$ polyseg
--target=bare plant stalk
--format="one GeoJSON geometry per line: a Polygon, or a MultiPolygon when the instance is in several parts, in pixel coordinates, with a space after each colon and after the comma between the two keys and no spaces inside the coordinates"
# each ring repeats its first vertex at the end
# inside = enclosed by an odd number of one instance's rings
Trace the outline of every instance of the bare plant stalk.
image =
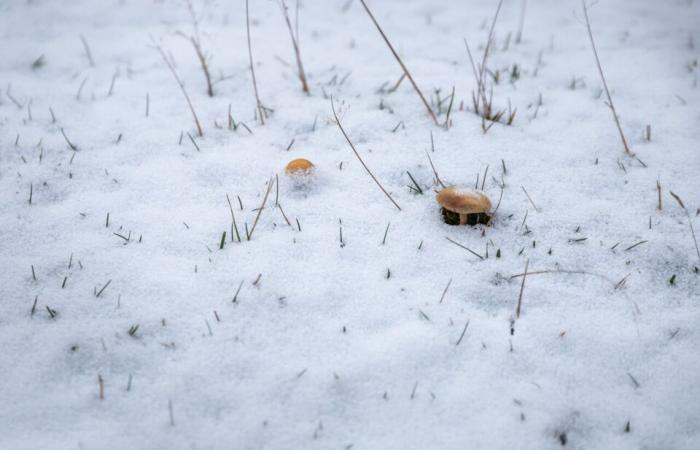
{"type": "Polygon", "coordinates": [[[521,42],[522,38],[523,31],[526,12],[526,6],[527,2],[526,0],[522,0],[522,5],[521,12],[519,20],[519,25],[518,30],[516,34],[515,43],[518,44],[521,42]]]}
{"type": "Polygon", "coordinates": [[[364,8],[392,53],[416,91],[432,119],[435,125],[439,126],[438,119],[418,86],[417,85],[407,68],[395,50],[380,26],[371,12],[364,0],[360,0],[364,8]]]}
{"type": "Polygon", "coordinates": [[[464,249],[468,251],[473,255],[477,257],[481,260],[485,259],[484,258],[483,256],[479,254],[462,244],[446,236],[445,238],[450,242],[458,246],[459,247],[464,249]]]}
{"type": "Polygon", "coordinates": [[[84,48],[86,55],[87,58],[91,67],[95,67],[95,63],[93,58],[88,44],[87,41],[83,35],[79,35],[84,48]]]}
{"type": "Polygon", "coordinates": [[[116,79],[119,73],[118,70],[115,70],[110,85],[107,96],[111,96],[112,95],[116,79]]]}
{"type": "Polygon", "coordinates": [[[582,4],[585,18],[588,35],[590,40],[596,63],[608,101],[607,104],[611,111],[623,145],[625,153],[630,156],[634,156],[629,147],[625,137],[612,99],[604,75],[595,44],[588,14],[588,7],[585,2],[585,0],[582,0],[582,4]]]}
{"type": "Polygon", "coordinates": [[[257,225],[259,219],[264,209],[270,192],[272,188],[273,183],[273,179],[271,177],[268,182],[268,186],[261,205],[259,209],[250,231],[247,234],[247,240],[251,240],[254,231],[257,225]]]}
{"type": "Polygon", "coordinates": [[[392,93],[396,91],[399,87],[406,76],[405,71],[393,86],[387,90],[387,93],[392,93]]]}
{"type": "Polygon", "coordinates": [[[249,1],[246,0],[246,19],[247,41],[249,57],[250,67],[255,97],[256,99],[256,104],[260,118],[261,124],[264,125],[266,113],[265,109],[260,100],[257,85],[255,74],[250,33],[249,5],[249,1]]]}
{"type": "Polygon", "coordinates": [[[226,196],[230,211],[232,217],[231,232],[231,238],[233,243],[233,232],[235,231],[236,236],[238,240],[238,242],[241,242],[240,235],[238,230],[234,212],[233,208],[229,197],[227,193],[226,196]]]}
{"type": "Polygon", "coordinates": [[[68,145],[71,150],[76,151],[78,150],[77,146],[75,145],[70,141],[63,128],[61,126],[60,130],[62,135],[63,135],[64,139],[68,145]]]}
{"type": "Polygon", "coordinates": [[[691,231],[691,235],[693,239],[699,262],[700,260],[700,248],[699,248],[692,221],[692,217],[691,217],[689,212],[682,201],[679,196],[674,193],[673,191],[669,191],[670,193],[678,203],[679,205],[684,211],[687,217],[689,226],[691,231]]]}
{"type": "Polygon", "coordinates": [[[186,100],[194,119],[198,134],[201,138],[203,135],[203,131],[198,118],[188,94],[186,91],[184,84],[176,73],[175,69],[160,45],[155,45],[156,50],[157,50],[170,70],[186,100]]]}
{"type": "MultiPolygon", "coordinates": [[[[487,61],[492,42],[495,29],[495,25],[502,5],[502,0],[499,2],[491,24],[480,66],[478,67],[478,71],[473,59],[468,45],[465,38],[465,44],[470,61],[477,83],[477,93],[472,95],[475,113],[483,118],[493,122],[500,120],[500,115],[492,116],[492,98],[486,96],[485,75],[487,71],[487,61]]],[[[481,124],[485,134],[490,126],[486,128],[484,123],[481,124]]]]}
{"type": "Polygon", "coordinates": [[[525,280],[528,273],[529,259],[526,262],[524,273],[522,279],[521,287],[519,292],[518,301],[516,309],[516,318],[519,318],[520,316],[521,307],[522,303],[522,298],[525,285],[525,280]]]}
{"type": "Polygon", "coordinates": [[[355,148],[349,137],[343,128],[340,120],[338,117],[334,107],[334,103],[331,97],[331,104],[334,117],[336,123],[355,155],[358,159],[364,168],[373,180],[381,190],[399,211],[401,208],[397,203],[385,189],[373,174],[363,160],[355,148]]]}
{"type": "Polygon", "coordinates": [[[487,43],[485,47],[480,68],[479,79],[479,86],[481,90],[481,94],[484,101],[485,101],[485,96],[484,77],[486,73],[486,64],[494,34],[496,22],[502,6],[503,0],[500,0],[499,2],[489,31],[487,43]]]}
{"type": "Polygon", "coordinates": [[[455,88],[453,85],[452,92],[450,98],[450,102],[447,110],[445,122],[444,126],[446,130],[448,130],[450,126],[450,115],[452,108],[454,100],[455,94],[455,88]]]}
{"type": "Polygon", "coordinates": [[[208,96],[213,97],[213,87],[207,61],[207,58],[202,49],[201,44],[195,37],[191,36],[190,39],[194,47],[201,66],[203,72],[205,76],[207,87],[207,92],[208,96]]]}
{"type": "Polygon", "coordinates": [[[472,98],[474,105],[475,111],[478,115],[480,94],[481,90],[480,78],[479,77],[473,57],[471,52],[466,37],[464,39],[465,46],[470,63],[475,81],[477,84],[477,89],[478,95],[474,95],[472,91],[472,98]]]}
{"type": "Polygon", "coordinates": [[[99,395],[99,399],[104,401],[104,382],[102,377],[101,374],[98,374],[99,395]]]}
{"type": "Polygon", "coordinates": [[[287,7],[284,0],[281,0],[279,4],[290,34],[290,36],[294,50],[298,71],[298,76],[302,85],[302,92],[309,94],[309,89],[305,72],[303,66],[301,58],[298,36],[298,2],[297,0],[296,35],[293,29],[289,16],[287,7]]]}
{"type": "Polygon", "coordinates": [[[201,40],[199,32],[199,23],[192,4],[190,0],[187,0],[186,2],[193,26],[194,30],[194,35],[188,37],[194,48],[204,74],[207,86],[207,93],[210,97],[214,96],[212,83],[206,55],[203,50],[201,43],[201,40]]]}
{"type": "MultiPolygon", "coordinates": [[[[524,186],[521,185],[521,188],[525,194],[531,204],[535,210],[535,211],[539,212],[541,211],[536,205],[532,199],[529,194],[524,187],[524,186]]],[[[483,191],[483,187],[482,185],[482,189],[483,191]]]]}
{"type": "Polygon", "coordinates": [[[439,183],[443,188],[447,187],[445,185],[440,178],[431,158],[429,153],[426,150],[426,155],[429,161],[430,165],[435,177],[436,182],[439,183]]]}
{"type": "MultiPolygon", "coordinates": [[[[487,67],[487,62],[494,38],[495,27],[503,2],[500,0],[490,26],[487,40],[481,62],[479,66],[476,65],[468,44],[466,38],[464,40],[467,52],[477,86],[476,93],[472,92],[472,101],[475,114],[479,115],[482,119],[482,129],[485,134],[495,122],[500,122],[505,113],[505,109],[493,111],[493,93],[492,88],[487,96],[486,81],[486,74],[490,72],[487,67]],[[487,120],[492,123],[487,126],[486,123],[487,120]]],[[[512,110],[504,124],[512,125],[515,115],[512,110]]]]}
{"type": "Polygon", "coordinates": [[[552,270],[529,271],[513,275],[509,278],[511,279],[528,276],[543,274],[575,274],[595,276],[604,279],[614,285],[615,283],[614,281],[604,275],[592,272],[580,270],[573,270],[556,269],[552,270]]]}

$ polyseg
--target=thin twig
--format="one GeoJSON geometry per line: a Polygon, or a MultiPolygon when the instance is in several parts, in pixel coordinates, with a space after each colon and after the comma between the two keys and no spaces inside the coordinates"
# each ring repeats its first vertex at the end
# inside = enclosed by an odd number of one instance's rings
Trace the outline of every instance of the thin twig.
{"type": "Polygon", "coordinates": [[[309,94],[309,89],[301,58],[300,49],[298,38],[298,0],[297,0],[296,17],[296,37],[291,23],[286,5],[284,0],[280,0],[279,4],[281,9],[290,34],[290,36],[294,50],[298,71],[298,76],[302,85],[302,92],[309,94]]]}
{"type": "Polygon", "coordinates": [[[191,35],[190,40],[194,48],[200,63],[203,72],[206,80],[207,88],[207,93],[210,98],[214,96],[212,83],[206,55],[204,53],[201,47],[201,43],[192,36],[191,35]]]}
{"type": "Polygon", "coordinates": [[[448,237],[446,237],[447,240],[456,245],[468,251],[472,254],[476,256],[481,260],[485,259],[484,258],[484,257],[465,246],[464,245],[457,242],[448,237]]]}
{"type": "Polygon", "coordinates": [[[339,119],[335,110],[333,99],[331,97],[331,102],[332,110],[336,123],[355,155],[358,159],[364,168],[373,180],[381,190],[399,211],[401,208],[398,204],[384,188],[371,171],[365,163],[355,148],[349,137],[342,126],[340,119],[339,119]]]}
{"type": "Polygon", "coordinates": [[[249,1],[246,0],[246,20],[247,40],[249,59],[251,75],[252,79],[258,112],[260,116],[261,125],[265,125],[265,117],[266,113],[259,96],[255,74],[250,33],[249,5],[249,1]]]}
{"type": "Polygon", "coordinates": [[[191,101],[189,95],[188,95],[183,82],[182,82],[169,59],[167,57],[161,46],[154,43],[156,49],[160,54],[169,69],[170,70],[186,100],[195,122],[198,134],[201,138],[203,135],[203,131],[198,118],[191,101]]]}
{"type": "Polygon", "coordinates": [[[268,187],[265,194],[262,202],[252,226],[250,230],[247,234],[247,240],[251,240],[252,236],[265,205],[273,184],[273,180],[271,177],[268,182],[268,187]]]}
{"type": "Polygon", "coordinates": [[[586,0],[581,0],[583,8],[586,24],[588,35],[590,40],[596,63],[608,101],[608,106],[612,112],[615,123],[619,132],[625,153],[630,156],[634,156],[629,147],[625,137],[612,99],[606,81],[601,65],[595,44],[588,14],[588,7],[586,4],[586,0]]]}
{"type": "Polygon", "coordinates": [[[521,185],[521,188],[534,208],[537,212],[540,212],[540,210],[536,205],[524,187],[524,186],[521,185]]]}
{"type": "MultiPolygon", "coordinates": [[[[238,230],[234,212],[233,213],[233,208],[229,197],[227,193],[226,196],[230,211],[232,218],[232,227],[235,231],[236,236],[238,240],[238,242],[242,242],[241,241],[240,235],[238,230]]],[[[231,235],[233,241],[233,231],[231,235]]]]}
{"type": "MultiPolygon", "coordinates": [[[[208,65],[207,58],[202,48],[197,17],[195,13],[194,8],[190,0],[187,0],[186,2],[194,30],[194,35],[189,37],[189,39],[193,46],[205,77],[207,85],[207,93],[209,97],[213,97],[213,86],[208,65]]],[[[183,37],[187,38],[188,37],[183,34],[183,37]]]]}
{"type": "Polygon", "coordinates": [[[381,35],[387,45],[416,91],[436,126],[439,126],[438,120],[435,114],[419,88],[405,65],[395,50],[380,26],[371,12],[364,0],[360,0],[364,8],[381,35]]]}
{"type": "Polygon", "coordinates": [[[479,79],[479,86],[481,90],[481,94],[484,101],[486,101],[485,95],[484,78],[486,71],[486,64],[494,34],[496,22],[502,6],[503,0],[499,0],[499,2],[489,31],[487,43],[485,47],[480,68],[479,79]]]}
{"type": "Polygon", "coordinates": [[[71,150],[76,151],[78,150],[77,146],[76,146],[70,141],[65,132],[63,128],[61,126],[60,130],[66,142],[71,150]]]}
{"type": "Polygon", "coordinates": [[[99,399],[104,401],[104,382],[102,377],[101,374],[98,374],[99,395],[99,399]]]}
{"type": "Polygon", "coordinates": [[[293,226],[286,215],[281,205],[282,204],[279,204],[277,205],[283,217],[288,225],[293,228],[293,226]]]}
{"type": "Polygon", "coordinates": [[[522,38],[523,31],[526,11],[526,0],[523,0],[522,3],[521,13],[520,15],[518,31],[517,31],[515,39],[515,43],[518,44],[521,42],[522,38]]]}
{"type": "Polygon", "coordinates": [[[671,191],[668,192],[674,197],[686,214],[694,243],[699,262],[700,260],[700,251],[697,240],[694,230],[692,219],[689,212],[682,201],[678,195],[671,191]]]}
{"type": "Polygon", "coordinates": [[[523,274],[521,286],[518,298],[518,301],[516,309],[516,318],[519,318],[520,316],[521,307],[522,303],[522,298],[525,285],[525,280],[528,273],[529,259],[526,260],[525,270],[523,274]]]}
{"type": "Polygon", "coordinates": [[[198,145],[192,136],[188,131],[187,133],[186,133],[188,137],[191,141],[194,146],[199,153],[201,151],[198,145]]]}
{"type": "Polygon", "coordinates": [[[94,67],[95,65],[90,49],[86,40],[84,36],[80,34],[80,38],[85,50],[86,55],[88,59],[89,63],[91,67],[94,67]]]}
{"type": "Polygon", "coordinates": [[[460,336],[457,342],[456,342],[455,346],[459,346],[463,339],[466,333],[470,321],[468,320],[467,320],[460,336]]]}
{"type": "Polygon", "coordinates": [[[442,303],[452,282],[452,278],[450,278],[441,296],[439,303],[442,303]]]}
{"type": "Polygon", "coordinates": [[[455,94],[455,87],[453,86],[450,98],[450,103],[449,103],[446,115],[445,124],[444,123],[445,129],[449,129],[450,123],[450,115],[452,110],[455,94]]]}
{"type": "MultiPolygon", "coordinates": [[[[604,275],[592,272],[580,270],[572,270],[556,269],[551,270],[531,271],[527,271],[527,276],[543,274],[554,274],[558,273],[569,274],[575,274],[595,276],[604,279],[614,285],[615,283],[614,281],[604,275]]],[[[525,273],[518,273],[520,274],[515,274],[510,277],[512,279],[525,276],[525,273]]]]}
{"type": "Polygon", "coordinates": [[[428,158],[430,165],[435,177],[437,183],[441,185],[444,189],[446,187],[445,185],[440,178],[433,163],[429,153],[426,150],[426,155],[428,158]]]}

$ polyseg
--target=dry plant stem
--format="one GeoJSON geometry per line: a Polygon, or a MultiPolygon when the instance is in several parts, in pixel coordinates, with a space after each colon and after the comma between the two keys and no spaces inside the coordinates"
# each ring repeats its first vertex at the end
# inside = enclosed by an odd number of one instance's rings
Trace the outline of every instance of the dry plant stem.
{"type": "Polygon", "coordinates": [[[404,71],[401,76],[397,81],[391,88],[387,90],[387,93],[392,93],[396,91],[399,87],[406,76],[406,74],[404,71]]]}
{"type": "MultiPolygon", "coordinates": [[[[466,39],[464,39],[465,45],[477,86],[477,91],[476,95],[472,94],[473,105],[476,114],[481,116],[483,120],[487,118],[493,122],[501,118],[491,118],[491,100],[487,99],[484,79],[486,71],[486,64],[491,44],[493,40],[493,34],[495,29],[495,25],[502,5],[502,0],[499,3],[490,28],[486,45],[484,51],[481,64],[478,69],[478,71],[466,39]]],[[[490,126],[486,128],[482,120],[482,128],[485,134],[490,126]]]]}
{"type": "Polygon", "coordinates": [[[10,90],[8,85],[8,88],[6,92],[6,96],[16,105],[18,109],[22,109],[24,106],[24,105],[17,101],[10,93],[10,90]]]}
{"type": "Polygon", "coordinates": [[[89,62],[90,66],[93,67],[95,66],[94,60],[93,58],[89,47],[87,41],[83,35],[79,35],[82,42],[85,52],[89,62]]]}
{"type": "Polygon", "coordinates": [[[260,118],[261,124],[264,125],[265,123],[265,110],[261,103],[258,91],[254,68],[254,65],[252,53],[252,49],[250,33],[249,6],[249,2],[250,1],[246,0],[246,20],[247,40],[250,68],[256,102],[258,111],[260,118]]]}
{"type": "Polygon", "coordinates": [[[669,191],[670,193],[678,203],[681,208],[683,209],[686,214],[694,243],[699,262],[700,262],[700,250],[694,230],[692,219],[689,212],[682,201],[678,195],[671,191],[669,191]]]}
{"type": "Polygon", "coordinates": [[[432,119],[435,125],[439,126],[439,122],[435,114],[419,88],[408,70],[395,50],[380,26],[369,9],[364,0],[360,0],[364,8],[392,53],[416,91],[432,119]]]}
{"type": "Polygon", "coordinates": [[[634,156],[629,147],[625,137],[612,99],[605,79],[599,58],[595,44],[588,14],[588,7],[585,2],[585,0],[582,0],[582,4],[586,23],[587,30],[590,41],[595,58],[597,66],[608,101],[608,106],[612,112],[615,123],[619,132],[625,153],[630,156],[634,156]]]}
{"type": "Polygon", "coordinates": [[[98,374],[99,395],[100,400],[104,400],[104,382],[102,377],[101,374],[98,374]]]}
{"type": "MultiPolygon", "coordinates": [[[[462,248],[468,251],[475,256],[482,260],[485,258],[462,244],[448,237],[446,237],[447,240],[461,248],[462,248]]],[[[460,220],[461,222],[461,218],[460,216],[460,220]]]]}
{"type": "Polygon", "coordinates": [[[429,153],[426,150],[426,155],[428,158],[430,165],[435,177],[436,182],[439,183],[443,188],[447,187],[445,185],[440,178],[437,172],[429,153]]]}
{"type": "Polygon", "coordinates": [[[232,219],[231,229],[232,228],[231,238],[233,242],[233,231],[235,231],[236,236],[238,240],[238,242],[241,242],[240,235],[238,231],[236,220],[232,205],[229,197],[227,193],[226,196],[230,211],[232,219]]]}
{"type": "Polygon", "coordinates": [[[519,22],[519,26],[518,30],[516,34],[515,43],[517,44],[521,42],[522,38],[523,31],[526,11],[526,0],[523,0],[519,22]]]}
{"type": "MultiPolygon", "coordinates": [[[[477,115],[481,115],[479,112],[480,108],[481,94],[482,91],[481,86],[481,81],[471,52],[466,37],[464,40],[465,46],[475,81],[477,85],[477,92],[476,96],[472,90],[472,100],[474,111],[477,115]]],[[[482,128],[485,126],[482,122],[482,128]]]]}
{"type": "Polygon", "coordinates": [[[455,345],[455,346],[459,346],[459,345],[462,341],[466,333],[468,326],[470,322],[468,319],[459,338],[455,345]]]}
{"type": "Polygon", "coordinates": [[[479,86],[481,90],[482,99],[485,103],[486,100],[485,95],[484,78],[486,71],[486,64],[490,49],[497,20],[499,14],[502,6],[503,0],[500,0],[498,4],[497,9],[495,14],[489,31],[487,43],[485,47],[480,68],[479,79],[479,86]]]}
{"type": "Polygon", "coordinates": [[[604,275],[592,272],[579,270],[573,270],[556,269],[552,270],[530,271],[523,273],[515,274],[510,277],[512,279],[527,276],[543,274],[554,274],[558,273],[569,274],[575,274],[595,276],[604,279],[614,285],[615,283],[614,281],[604,275]]]}
{"type": "MultiPolygon", "coordinates": [[[[202,48],[199,31],[198,20],[191,1],[187,0],[186,2],[194,30],[194,36],[190,36],[189,39],[195,50],[206,79],[207,87],[207,94],[211,97],[213,97],[213,87],[206,57],[202,48]]],[[[181,33],[185,38],[184,34],[181,33]]]]}
{"type": "Polygon", "coordinates": [[[450,278],[441,296],[439,303],[442,303],[452,282],[452,278],[450,278]]]}
{"type": "Polygon", "coordinates": [[[250,231],[248,232],[247,237],[248,240],[251,240],[252,236],[257,224],[263,210],[267,201],[268,197],[273,185],[273,180],[271,177],[268,182],[268,186],[261,205],[259,209],[250,231]]]}
{"type": "Polygon", "coordinates": [[[183,83],[177,74],[175,69],[163,50],[159,45],[154,46],[161,56],[171,72],[181,91],[186,100],[195,122],[198,134],[201,138],[203,135],[203,131],[200,123],[189,96],[185,88],[183,83]]]}
{"type": "MultiPolygon", "coordinates": [[[[465,37],[464,42],[477,86],[476,94],[472,93],[472,99],[474,112],[482,118],[482,132],[487,133],[493,124],[500,121],[506,110],[501,110],[494,114],[492,108],[492,90],[487,97],[485,77],[488,71],[487,66],[487,61],[494,37],[495,26],[502,6],[502,0],[499,2],[490,27],[487,41],[481,63],[478,68],[475,62],[465,37]],[[486,126],[486,120],[492,123],[486,126]]],[[[511,113],[506,124],[511,125],[514,118],[514,113],[511,113]]]]}
{"type": "Polygon", "coordinates": [[[349,137],[343,128],[335,110],[334,105],[333,99],[331,97],[331,104],[334,117],[336,123],[355,155],[358,159],[364,168],[373,180],[381,190],[398,210],[401,210],[401,208],[398,204],[384,188],[371,171],[365,163],[355,148],[349,137]]]}
{"type": "Polygon", "coordinates": [[[65,132],[63,128],[61,126],[60,130],[66,142],[71,150],[76,151],[78,150],[77,146],[76,146],[70,141],[65,132]]]}
{"type": "Polygon", "coordinates": [[[504,187],[502,186],[501,185],[499,199],[495,208],[493,211],[492,216],[496,216],[495,215],[499,208],[504,194],[504,187]]]}
{"type": "Polygon", "coordinates": [[[453,85],[452,92],[450,98],[450,102],[447,110],[445,122],[444,126],[446,130],[448,130],[450,125],[450,116],[453,105],[455,94],[455,88],[453,85]]]}
{"type": "Polygon", "coordinates": [[[466,38],[463,38],[468,56],[473,73],[475,81],[479,84],[479,78],[472,54],[468,45],[466,38]]]}
{"type": "Polygon", "coordinates": [[[279,204],[277,205],[283,217],[288,225],[293,228],[293,227],[287,216],[284,211],[281,205],[282,204],[279,204]]]}
{"type": "Polygon", "coordinates": [[[296,37],[293,30],[286,5],[284,0],[281,0],[280,5],[285,21],[287,25],[294,50],[298,71],[298,76],[302,85],[302,92],[309,94],[309,89],[301,58],[300,49],[298,39],[298,0],[297,3],[297,22],[296,24],[297,28],[296,37]]]}
{"type": "Polygon", "coordinates": [[[516,309],[516,318],[520,317],[521,308],[522,304],[522,298],[525,285],[525,279],[528,274],[529,258],[526,262],[525,269],[523,274],[521,286],[518,298],[518,301],[516,309]]]}
{"type": "Polygon", "coordinates": [[[194,48],[198,58],[207,83],[207,92],[208,96],[212,97],[214,96],[212,83],[210,73],[207,62],[206,57],[203,52],[200,42],[191,35],[190,40],[194,48]]]}
{"type": "MultiPolygon", "coordinates": [[[[535,210],[537,212],[541,212],[539,208],[536,205],[524,187],[524,186],[521,185],[521,188],[525,194],[531,204],[535,210]]],[[[482,189],[483,191],[483,188],[482,189]]]]}

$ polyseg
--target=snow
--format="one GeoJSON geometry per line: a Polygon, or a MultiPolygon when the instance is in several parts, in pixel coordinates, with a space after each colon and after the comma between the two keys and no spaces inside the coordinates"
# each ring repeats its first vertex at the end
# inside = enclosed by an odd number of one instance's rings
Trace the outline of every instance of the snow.
{"type": "Polygon", "coordinates": [[[470,107],[475,85],[462,38],[480,60],[496,2],[372,1],[368,4],[427,97],[456,92],[449,131],[435,126],[407,80],[387,94],[402,72],[358,0],[303,1],[298,34],[312,95],[302,94],[288,32],[276,2],[250,1],[252,45],[261,102],[274,111],[264,126],[254,119],[255,102],[248,65],[244,1],[192,1],[216,85],[211,99],[191,43],[175,32],[192,33],[192,23],[183,2],[122,0],[0,2],[0,230],[0,339],[4,348],[0,371],[0,448],[317,448],[321,449],[532,448],[565,448],[692,449],[700,438],[700,289],[699,262],[688,221],[700,230],[698,31],[700,3],[692,1],[598,1],[589,13],[603,68],[630,145],[647,167],[625,155],[605,100],[578,1],[528,1],[522,42],[514,43],[522,2],[504,1],[488,66],[502,75],[493,89],[495,106],[518,108],[513,126],[494,125],[486,134],[470,107]],[[504,181],[503,199],[490,228],[442,224],[428,151],[444,183],[469,186],[488,168],[485,191],[496,205],[504,181]],[[200,139],[183,96],[153,44],[171,53],[205,130],[200,139]],[[402,209],[395,208],[363,169],[332,119],[330,96],[360,156],[402,209]],[[315,175],[301,184],[283,174],[286,163],[304,157],[315,163],[315,175]],[[519,319],[516,308],[526,260],[529,272],[561,269],[588,273],[541,273],[526,276],[519,319]],[[250,242],[245,239],[245,224],[251,228],[274,174],[280,182],[272,187],[250,242]],[[243,242],[232,242],[228,193],[243,242]],[[234,118],[252,129],[227,130],[229,103],[234,118]],[[412,192],[406,170],[420,183],[424,196],[412,192]],[[657,179],[661,183],[663,210],[657,210],[657,179]],[[89,64],[80,36],[87,41],[95,66],[89,64]],[[510,83],[512,64],[518,64],[520,78],[510,83]],[[671,190],[684,201],[688,216],[670,194],[671,190]],[[30,65],[43,54],[44,66],[33,70],[30,65]],[[61,128],[78,150],[68,149],[61,128]],[[642,137],[647,124],[651,125],[651,141],[642,137]]]}

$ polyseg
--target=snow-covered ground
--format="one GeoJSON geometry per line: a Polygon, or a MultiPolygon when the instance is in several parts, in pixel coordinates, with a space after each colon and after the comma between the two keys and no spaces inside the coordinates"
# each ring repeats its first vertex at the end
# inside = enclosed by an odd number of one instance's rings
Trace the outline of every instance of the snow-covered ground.
{"type": "Polygon", "coordinates": [[[306,0],[299,7],[299,39],[311,94],[302,93],[288,30],[276,1],[252,0],[250,6],[252,48],[261,102],[274,111],[263,126],[257,120],[247,52],[244,0],[192,1],[215,86],[211,99],[191,41],[193,25],[185,2],[144,0],[0,1],[0,322],[0,449],[108,448],[361,449],[544,449],[549,448],[696,449],[700,440],[700,265],[689,223],[700,229],[700,91],[699,87],[700,5],[699,1],[598,1],[589,13],[603,68],[632,151],[647,165],[625,155],[604,96],[579,1],[528,0],[521,41],[516,43],[523,1],[505,0],[497,24],[489,63],[494,106],[518,108],[512,127],[496,124],[484,134],[481,119],[470,110],[475,83],[463,40],[480,62],[496,1],[369,1],[371,9],[443,122],[449,100],[436,107],[456,87],[449,131],[434,125],[407,79],[391,92],[402,71],[358,0],[306,0]],[[443,223],[434,193],[437,188],[426,151],[444,183],[473,187],[479,172],[494,206],[504,194],[491,227],[451,226],[443,223]],[[344,127],[368,166],[402,209],[398,210],[369,177],[332,119],[331,95],[344,127]],[[199,138],[187,104],[155,45],[171,55],[201,122],[205,136],[199,138]],[[315,176],[300,186],[283,173],[288,160],[303,157],[316,164],[315,176]],[[243,229],[252,227],[270,181],[277,179],[249,242],[243,229]],[[229,195],[242,242],[232,240],[229,195]],[[515,319],[523,272],[528,260],[520,317],[515,319]],[[228,129],[228,106],[235,121],[251,128],[228,129]],[[657,179],[660,183],[663,209],[658,211],[657,179]],[[415,193],[409,171],[425,194],[415,193]],[[687,215],[669,192],[683,200],[687,215]]]}

